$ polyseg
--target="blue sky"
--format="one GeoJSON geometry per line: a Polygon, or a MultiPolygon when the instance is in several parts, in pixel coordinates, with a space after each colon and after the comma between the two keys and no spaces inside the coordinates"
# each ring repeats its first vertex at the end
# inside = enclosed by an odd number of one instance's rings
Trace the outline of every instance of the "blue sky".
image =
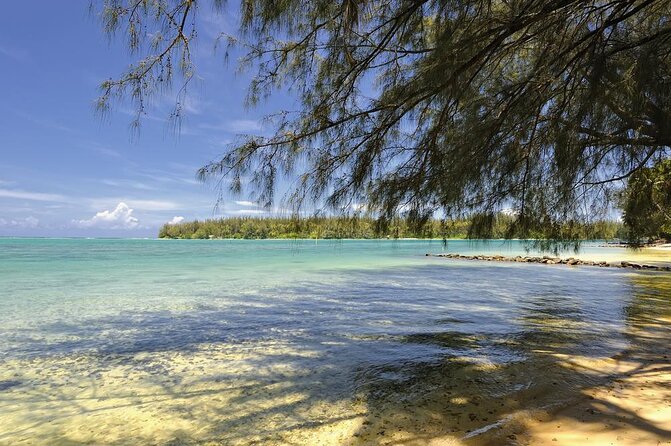
{"type": "Polygon", "coordinates": [[[214,54],[214,36],[220,31],[233,32],[237,26],[235,9],[219,16],[203,9],[198,13],[199,37],[196,49],[197,78],[190,86],[185,115],[179,135],[172,131],[168,119],[175,100],[174,93],[160,97],[149,107],[138,136],[130,130],[131,106],[119,103],[105,121],[94,113],[93,106],[101,80],[119,75],[132,60],[121,39],[111,41],[102,33],[99,23],[89,13],[87,0],[72,1],[8,2],[0,19],[0,197],[0,236],[90,236],[147,237],[156,235],[160,225],[175,218],[201,219],[219,215],[258,214],[262,212],[244,197],[229,197],[215,215],[214,208],[217,194],[213,187],[195,181],[195,169],[223,154],[228,144],[242,133],[263,132],[262,117],[284,108],[290,97],[279,94],[258,108],[249,111],[244,105],[248,75],[236,74],[235,57],[226,65],[221,54],[214,54]]]}

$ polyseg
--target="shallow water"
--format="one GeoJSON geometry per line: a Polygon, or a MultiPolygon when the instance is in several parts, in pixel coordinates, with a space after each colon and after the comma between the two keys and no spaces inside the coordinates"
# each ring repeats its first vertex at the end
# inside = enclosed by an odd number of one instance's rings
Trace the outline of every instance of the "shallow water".
{"type": "MultiPolygon", "coordinates": [[[[628,327],[641,293],[666,294],[666,285],[646,289],[647,283],[669,275],[597,268],[459,261],[425,257],[426,252],[525,254],[524,243],[450,241],[446,247],[439,241],[241,241],[0,239],[0,427],[0,444],[187,444],[211,441],[216,444],[304,444],[383,443],[393,435],[407,442],[449,434],[458,439],[505,416],[519,403],[548,393],[559,379],[564,391],[584,384],[558,367],[552,358],[565,354],[598,360],[615,354],[629,346],[628,327]],[[480,414],[478,401],[498,400],[502,403],[480,414]]],[[[584,255],[608,259],[623,253],[586,244],[584,255]]]]}

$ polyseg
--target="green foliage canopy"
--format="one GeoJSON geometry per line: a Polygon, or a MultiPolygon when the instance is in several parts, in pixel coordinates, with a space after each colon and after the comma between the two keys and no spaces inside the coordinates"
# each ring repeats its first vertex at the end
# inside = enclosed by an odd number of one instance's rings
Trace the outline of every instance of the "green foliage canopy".
{"type": "MultiPolygon", "coordinates": [[[[273,203],[279,178],[295,175],[299,181],[287,200],[298,209],[307,201],[325,203],[335,210],[363,202],[380,218],[388,221],[401,210],[420,223],[439,209],[449,219],[468,213],[491,214],[508,206],[516,209],[515,232],[544,228],[557,237],[564,221],[586,219],[607,211],[614,187],[621,187],[630,176],[657,161],[669,158],[671,142],[671,3],[667,0],[312,0],[241,0],[241,27],[239,35],[228,37],[229,43],[248,50],[241,63],[257,73],[249,88],[249,100],[253,105],[273,91],[291,87],[301,100],[301,110],[274,115],[274,133],[269,136],[250,135],[234,144],[225,156],[200,169],[201,179],[229,177],[232,191],[250,193],[264,207],[273,203]]],[[[177,73],[186,85],[194,72],[189,46],[197,37],[197,15],[229,7],[221,0],[105,0],[101,15],[106,30],[111,33],[126,28],[130,49],[147,55],[117,79],[103,83],[99,107],[104,111],[114,97],[132,97],[141,116],[146,98],[168,85],[177,73]]]]}
{"type": "Polygon", "coordinates": [[[629,231],[629,237],[632,241],[637,242],[644,238],[658,239],[663,238],[671,241],[671,160],[665,160],[650,168],[643,168],[633,174],[624,193],[624,203],[623,207],[624,215],[623,219],[629,231]]]}

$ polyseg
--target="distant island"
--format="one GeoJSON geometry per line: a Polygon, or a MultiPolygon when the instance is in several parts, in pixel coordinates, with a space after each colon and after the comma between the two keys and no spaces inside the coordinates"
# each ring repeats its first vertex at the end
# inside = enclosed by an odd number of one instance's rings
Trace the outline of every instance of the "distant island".
{"type": "MultiPolygon", "coordinates": [[[[418,224],[400,217],[383,223],[371,217],[361,216],[340,216],[322,217],[314,216],[301,218],[295,217],[231,217],[216,219],[200,220],[163,225],[159,232],[159,238],[178,239],[280,239],[303,238],[330,239],[398,239],[409,238],[428,239],[445,238],[460,239],[475,238],[470,230],[472,223],[472,219],[463,219],[447,222],[435,219],[418,224]]],[[[617,221],[601,220],[589,224],[573,223],[573,229],[577,225],[582,239],[605,240],[626,239],[625,227],[617,221]]],[[[510,238],[510,222],[514,217],[503,214],[495,216],[488,238],[510,238]]],[[[532,238],[545,238],[543,234],[532,234],[532,238]]]]}

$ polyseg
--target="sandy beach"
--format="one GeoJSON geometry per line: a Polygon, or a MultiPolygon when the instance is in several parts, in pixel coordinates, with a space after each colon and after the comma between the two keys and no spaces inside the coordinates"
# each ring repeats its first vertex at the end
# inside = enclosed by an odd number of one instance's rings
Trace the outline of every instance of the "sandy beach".
{"type": "Polygon", "coordinates": [[[620,356],[596,363],[583,363],[579,360],[567,358],[567,363],[579,370],[593,374],[602,381],[597,385],[583,389],[570,401],[556,409],[529,417],[519,437],[519,444],[600,445],[611,445],[630,446],[671,444],[671,352],[668,341],[671,337],[671,319],[661,318],[656,322],[636,330],[637,344],[620,356]]]}

